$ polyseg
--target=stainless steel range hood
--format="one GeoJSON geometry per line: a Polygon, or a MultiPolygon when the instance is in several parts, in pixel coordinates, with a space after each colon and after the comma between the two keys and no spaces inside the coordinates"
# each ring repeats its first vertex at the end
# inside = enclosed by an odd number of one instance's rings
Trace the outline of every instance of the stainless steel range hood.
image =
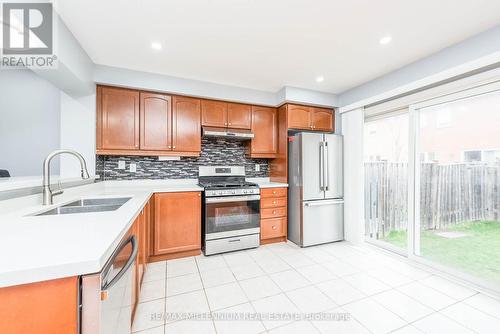
{"type": "Polygon", "coordinates": [[[203,127],[203,137],[215,137],[232,138],[242,140],[250,140],[254,138],[254,134],[250,130],[238,129],[221,128],[211,127],[203,127]]]}

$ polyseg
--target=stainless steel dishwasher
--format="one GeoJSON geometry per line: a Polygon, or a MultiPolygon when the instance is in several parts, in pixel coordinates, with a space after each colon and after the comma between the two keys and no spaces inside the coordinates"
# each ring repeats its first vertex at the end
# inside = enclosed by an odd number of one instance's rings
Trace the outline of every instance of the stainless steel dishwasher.
{"type": "Polygon", "coordinates": [[[101,271],[95,274],[81,276],[80,330],[80,334],[130,334],[131,330],[131,322],[135,281],[133,280],[138,249],[136,236],[129,232],[121,241],[101,271]]]}

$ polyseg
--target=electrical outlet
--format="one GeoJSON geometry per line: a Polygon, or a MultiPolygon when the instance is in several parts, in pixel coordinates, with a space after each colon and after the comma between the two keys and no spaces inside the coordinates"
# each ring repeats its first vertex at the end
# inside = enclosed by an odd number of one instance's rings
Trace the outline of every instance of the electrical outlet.
{"type": "Polygon", "coordinates": [[[125,161],[121,160],[119,160],[118,163],[118,169],[124,170],[126,168],[125,165],[125,161]]]}
{"type": "Polygon", "coordinates": [[[260,171],[260,165],[259,164],[255,164],[255,171],[258,172],[260,171]]]}
{"type": "Polygon", "coordinates": [[[129,170],[131,173],[135,173],[136,171],[136,163],[131,163],[129,166],[129,170]]]}

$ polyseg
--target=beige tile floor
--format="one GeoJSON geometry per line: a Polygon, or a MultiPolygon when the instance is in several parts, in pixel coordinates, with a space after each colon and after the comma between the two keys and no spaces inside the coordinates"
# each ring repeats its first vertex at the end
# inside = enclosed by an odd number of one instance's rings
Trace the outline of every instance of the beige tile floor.
{"type": "Polygon", "coordinates": [[[409,265],[405,261],[370,248],[355,247],[345,242],[329,244],[302,249],[290,242],[263,246],[257,249],[207,257],[199,256],[149,264],[145,278],[133,328],[134,333],[149,334],[190,334],[231,333],[242,334],[273,333],[376,333],[500,333],[500,301],[458,284],[409,265]],[[312,313],[349,314],[349,318],[343,321],[314,319],[305,320],[286,317],[259,320],[246,318],[237,320],[215,319],[209,315],[269,315],[278,312],[298,316],[312,313]],[[203,315],[206,320],[178,319],[165,315],[182,315],[186,314],[203,315]]]}

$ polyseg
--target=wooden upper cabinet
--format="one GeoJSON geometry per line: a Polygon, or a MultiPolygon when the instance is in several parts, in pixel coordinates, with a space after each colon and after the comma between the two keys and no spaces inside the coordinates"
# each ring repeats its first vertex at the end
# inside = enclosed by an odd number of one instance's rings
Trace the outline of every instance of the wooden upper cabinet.
{"type": "Polygon", "coordinates": [[[108,87],[98,87],[97,100],[97,149],[108,150],[135,150],[139,149],[139,92],[132,90],[108,87]]]}
{"type": "Polygon", "coordinates": [[[154,245],[153,249],[154,255],[162,255],[201,249],[201,192],[177,192],[175,193],[158,193],[154,195],[155,204],[154,239],[154,245]]]}
{"type": "Polygon", "coordinates": [[[201,102],[199,99],[177,96],[173,96],[173,113],[172,120],[173,124],[172,131],[172,147],[173,151],[186,152],[201,152],[201,129],[200,125],[201,109],[201,102]]]}
{"type": "Polygon", "coordinates": [[[244,129],[251,129],[251,106],[242,104],[232,103],[227,103],[227,125],[229,128],[244,129]]]}
{"type": "Polygon", "coordinates": [[[249,151],[250,157],[273,158],[276,156],[278,149],[278,113],[276,108],[252,106],[252,131],[255,137],[251,141],[249,151]]]}
{"type": "Polygon", "coordinates": [[[334,120],[333,111],[328,109],[322,108],[311,108],[311,122],[313,130],[332,131],[334,130],[334,120]]]}
{"type": "Polygon", "coordinates": [[[201,100],[202,124],[203,126],[220,127],[227,127],[228,120],[227,119],[227,102],[208,100],[201,100]]]}
{"type": "Polygon", "coordinates": [[[172,115],[171,106],[171,96],[160,94],[146,93],[140,92],[140,122],[141,126],[140,137],[140,148],[144,150],[170,150],[172,145],[171,140],[172,115]]]}
{"type": "Polygon", "coordinates": [[[288,105],[288,128],[295,129],[311,129],[311,111],[309,107],[296,105],[288,105]]]}
{"type": "Polygon", "coordinates": [[[334,131],[334,119],[333,110],[325,108],[312,107],[289,104],[287,105],[288,121],[288,128],[293,129],[313,130],[324,131],[334,131]]]}

